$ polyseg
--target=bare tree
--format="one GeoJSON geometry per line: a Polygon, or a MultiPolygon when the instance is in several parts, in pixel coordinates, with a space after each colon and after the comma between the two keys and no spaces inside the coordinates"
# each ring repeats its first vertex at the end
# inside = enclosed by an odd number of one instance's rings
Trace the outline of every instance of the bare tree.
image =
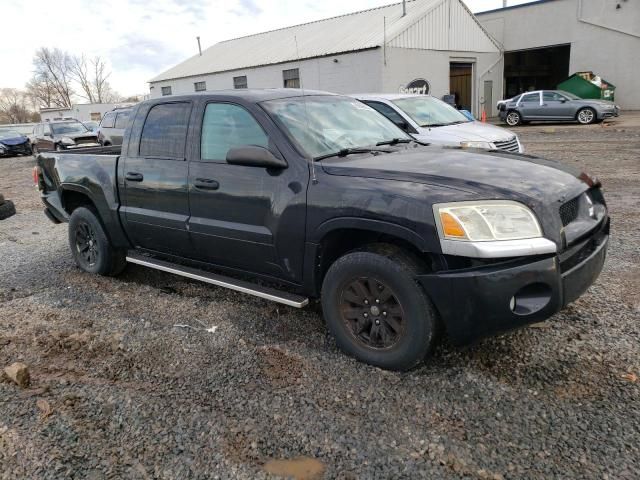
{"type": "Polygon", "coordinates": [[[5,123],[23,123],[32,121],[35,112],[29,108],[29,99],[26,93],[19,90],[11,88],[7,88],[3,89],[0,89],[0,115],[5,123]]]}
{"type": "Polygon", "coordinates": [[[72,97],[74,93],[72,86],[73,77],[72,70],[72,61],[70,56],[65,52],[59,49],[50,49],[45,46],[36,51],[34,59],[34,65],[35,69],[33,81],[37,81],[41,87],[47,89],[51,94],[49,105],[53,104],[55,106],[66,108],[70,108],[72,103],[72,97]]]}
{"type": "Polygon", "coordinates": [[[111,74],[108,70],[107,64],[101,57],[97,56],[90,60],[87,60],[84,55],[71,57],[71,71],[74,79],[80,87],[82,92],[80,95],[91,103],[109,103],[115,100],[116,96],[110,86],[108,79],[111,74]]]}

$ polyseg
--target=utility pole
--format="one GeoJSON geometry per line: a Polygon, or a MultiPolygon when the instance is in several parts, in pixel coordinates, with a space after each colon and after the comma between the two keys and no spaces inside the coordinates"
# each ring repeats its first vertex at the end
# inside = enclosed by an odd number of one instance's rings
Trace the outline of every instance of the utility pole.
{"type": "Polygon", "coordinates": [[[200,36],[195,37],[197,38],[198,47],[199,51],[199,55],[202,56],[201,44],[200,40],[200,36]]]}

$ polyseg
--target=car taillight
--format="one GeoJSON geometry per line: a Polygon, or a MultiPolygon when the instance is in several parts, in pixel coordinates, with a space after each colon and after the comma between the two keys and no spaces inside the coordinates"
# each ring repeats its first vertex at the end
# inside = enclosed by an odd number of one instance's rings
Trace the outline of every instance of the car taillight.
{"type": "Polygon", "coordinates": [[[41,190],[40,175],[40,170],[38,166],[34,166],[32,171],[32,175],[34,184],[39,190],[41,190]]]}

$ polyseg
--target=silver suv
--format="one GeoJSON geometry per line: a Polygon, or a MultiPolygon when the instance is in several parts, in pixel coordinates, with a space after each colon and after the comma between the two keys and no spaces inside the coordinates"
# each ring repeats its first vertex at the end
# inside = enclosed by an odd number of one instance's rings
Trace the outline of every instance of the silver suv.
{"type": "Polygon", "coordinates": [[[104,146],[117,146],[122,145],[123,137],[125,129],[129,122],[129,116],[131,112],[131,107],[119,108],[105,114],[97,130],[99,143],[104,146]]]}

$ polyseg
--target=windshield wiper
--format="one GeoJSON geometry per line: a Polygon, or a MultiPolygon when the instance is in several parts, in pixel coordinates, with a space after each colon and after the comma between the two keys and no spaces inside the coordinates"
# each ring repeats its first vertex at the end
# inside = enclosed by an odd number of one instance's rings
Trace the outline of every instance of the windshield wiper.
{"type": "Polygon", "coordinates": [[[337,156],[338,157],[343,157],[353,154],[377,152],[391,153],[393,151],[385,149],[369,148],[358,147],[356,148],[344,148],[336,152],[319,156],[314,158],[315,162],[324,159],[337,156]]]}
{"type": "Polygon", "coordinates": [[[379,142],[375,146],[379,146],[390,145],[391,146],[402,143],[409,143],[414,140],[410,139],[406,139],[394,138],[393,139],[379,142]]]}
{"type": "Polygon", "coordinates": [[[446,126],[449,124],[439,123],[435,123],[433,124],[426,124],[420,126],[424,128],[439,127],[446,126]]]}

